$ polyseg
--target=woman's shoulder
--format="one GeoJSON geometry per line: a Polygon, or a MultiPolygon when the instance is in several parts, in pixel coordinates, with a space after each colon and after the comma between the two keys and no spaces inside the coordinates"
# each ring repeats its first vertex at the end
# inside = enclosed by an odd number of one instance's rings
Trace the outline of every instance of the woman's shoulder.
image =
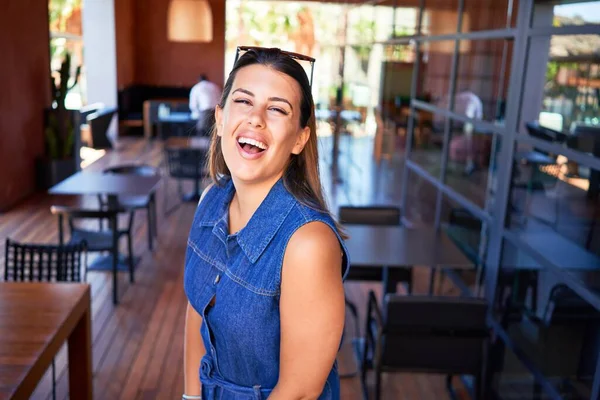
{"type": "Polygon", "coordinates": [[[304,203],[297,200],[294,209],[296,213],[299,220],[304,224],[311,222],[322,222],[335,228],[335,223],[333,218],[330,213],[324,210],[320,210],[313,206],[304,203]]]}
{"type": "Polygon", "coordinates": [[[300,253],[306,253],[323,254],[329,251],[337,251],[341,250],[342,260],[342,276],[344,279],[350,266],[348,253],[344,239],[338,227],[330,213],[326,211],[316,209],[298,201],[294,208],[293,214],[295,214],[296,224],[290,236],[290,241],[293,245],[290,247],[300,253]]]}

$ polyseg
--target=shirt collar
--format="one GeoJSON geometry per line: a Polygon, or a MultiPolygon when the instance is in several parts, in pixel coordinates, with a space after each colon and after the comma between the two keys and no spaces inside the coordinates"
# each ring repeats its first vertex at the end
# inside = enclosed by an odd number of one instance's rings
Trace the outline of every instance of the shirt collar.
{"type": "Polygon", "coordinates": [[[229,227],[229,206],[235,192],[235,189],[231,180],[226,184],[224,195],[221,202],[221,208],[220,212],[216,214],[217,219],[214,223],[213,233],[222,241],[227,245],[227,236],[236,237],[240,247],[251,262],[255,263],[262,254],[280,228],[296,202],[294,197],[288,192],[283,183],[281,178],[271,189],[266,197],[262,202],[249,221],[246,226],[234,235],[227,235],[229,227]]]}

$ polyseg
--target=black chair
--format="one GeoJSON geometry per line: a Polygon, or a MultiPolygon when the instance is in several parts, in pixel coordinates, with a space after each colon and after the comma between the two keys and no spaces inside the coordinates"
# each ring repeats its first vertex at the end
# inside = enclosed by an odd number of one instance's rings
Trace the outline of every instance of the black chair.
{"type": "MultiPolygon", "coordinates": [[[[183,201],[198,202],[201,195],[201,180],[208,175],[207,163],[208,149],[192,148],[171,148],[167,147],[165,150],[165,158],[167,166],[168,175],[178,181],[178,192],[183,201]],[[181,180],[194,180],[194,192],[183,196],[181,180]]],[[[167,211],[167,201],[168,191],[165,186],[165,195],[164,206],[166,214],[172,210],[167,211]]]]}
{"type": "MultiPolygon", "coordinates": [[[[21,282],[27,281],[34,282],[81,282],[81,271],[86,269],[87,251],[87,245],[85,241],[66,245],[59,245],[20,243],[6,238],[4,276],[4,281],[21,282]]],[[[56,371],[54,358],[51,365],[52,383],[52,398],[56,400],[56,371]]]]}
{"type": "Polygon", "coordinates": [[[361,380],[364,398],[368,399],[366,380],[368,370],[373,369],[375,373],[375,399],[381,399],[381,377],[383,372],[410,372],[446,374],[446,385],[451,397],[456,398],[452,384],[452,375],[473,375],[475,384],[472,397],[476,399],[490,399],[487,368],[491,365],[488,361],[490,334],[486,321],[488,306],[484,299],[459,297],[404,296],[389,294],[384,297],[383,309],[379,308],[375,294],[372,290],[369,294],[365,334],[365,341],[356,349],[361,359],[361,380]]]}
{"type": "MultiPolygon", "coordinates": [[[[550,189],[557,188],[559,181],[558,177],[564,164],[559,163],[556,155],[550,154],[544,150],[534,147],[532,151],[526,151],[515,153],[515,162],[513,170],[513,178],[517,178],[521,173],[518,166],[525,166],[531,169],[529,176],[525,181],[514,179],[511,187],[511,191],[515,189],[524,189],[526,197],[522,212],[523,216],[530,214],[530,206],[532,201],[533,193],[538,192],[546,193],[550,189]]],[[[562,143],[566,141],[567,136],[560,132],[541,126],[538,121],[526,122],[526,127],[529,135],[540,140],[553,143],[562,143]]],[[[557,196],[555,202],[554,212],[556,217],[556,221],[544,221],[538,218],[542,222],[546,222],[553,225],[558,225],[559,211],[559,197],[557,196]]],[[[515,205],[511,204],[511,208],[516,210],[515,205]]]]}
{"type": "MultiPolygon", "coordinates": [[[[59,206],[51,206],[51,213],[58,216],[59,238],[59,242],[61,245],[65,244],[63,221],[66,218],[69,224],[70,232],[70,238],[67,244],[77,243],[81,241],[86,241],[88,252],[110,252],[112,258],[111,267],[113,274],[113,303],[118,305],[118,295],[117,276],[119,261],[119,239],[126,231],[119,231],[118,226],[118,215],[120,210],[116,209],[100,210],[89,210],[77,209],[59,206]],[[82,220],[108,220],[108,230],[91,230],[81,226],[82,220]],[[80,222],[79,227],[74,223],[80,222]]],[[[130,278],[130,282],[134,283],[134,266],[132,248],[131,235],[128,233],[128,263],[130,278]]],[[[131,226],[133,218],[129,218],[129,233],[131,230],[131,226]]],[[[93,265],[86,269],[86,274],[88,269],[93,269],[93,265]]]]}
{"type": "MultiPolygon", "coordinates": [[[[153,238],[158,236],[157,228],[156,197],[154,191],[150,196],[119,196],[117,206],[122,209],[128,212],[135,212],[135,210],[144,209],[147,213],[148,246],[151,251],[153,248],[153,238]]],[[[129,174],[141,176],[156,176],[161,174],[158,168],[148,165],[127,164],[110,167],[103,170],[103,173],[112,174],[129,174]]],[[[108,207],[108,199],[104,196],[98,195],[99,202],[104,210],[108,207]]]]}
{"type": "Polygon", "coordinates": [[[108,136],[108,129],[113,119],[117,113],[117,107],[105,107],[87,115],[86,118],[87,123],[90,129],[92,143],[88,144],[95,149],[113,149],[113,144],[108,136]]]}
{"type": "MultiPolygon", "coordinates": [[[[396,226],[401,225],[401,212],[400,208],[393,206],[378,205],[376,206],[340,206],[338,210],[338,219],[341,224],[371,225],[390,226],[396,226]]],[[[351,267],[345,280],[364,281],[376,281],[384,283],[384,288],[390,285],[396,287],[398,282],[407,282],[409,292],[412,291],[412,279],[410,270],[396,269],[389,271],[383,265],[384,274],[374,268],[373,270],[366,269],[356,270],[351,267]]],[[[355,320],[355,334],[358,338],[360,334],[357,306],[346,297],[345,302],[355,320]]]]}

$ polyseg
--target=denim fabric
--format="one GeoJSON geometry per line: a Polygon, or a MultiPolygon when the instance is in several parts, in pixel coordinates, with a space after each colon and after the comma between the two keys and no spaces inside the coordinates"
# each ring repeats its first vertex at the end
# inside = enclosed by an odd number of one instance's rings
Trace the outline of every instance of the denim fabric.
{"type": "MultiPolygon", "coordinates": [[[[231,180],[227,180],[223,186],[215,186],[209,190],[197,209],[189,236],[185,263],[184,286],[189,302],[204,319],[200,331],[207,352],[202,360],[199,373],[202,384],[203,399],[239,400],[244,399],[266,399],[278,381],[280,341],[280,322],[279,309],[281,270],[286,246],[293,233],[303,225],[312,221],[323,221],[335,231],[333,220],[329,216],[302,205],[285,188],[281,180],[275,184],[245,227],[235,234],[228,235],[228,209],[235,189],[231,180]],[[209,305],[214,296],[215,305],[209,305]]],[[[335,363],[319,400],[331,400],[340,398],[339,377],[335,363]]],[[[349,265],[345,244],[338,234],[343,252],[343,273],[345,278],[349,265]]]]}

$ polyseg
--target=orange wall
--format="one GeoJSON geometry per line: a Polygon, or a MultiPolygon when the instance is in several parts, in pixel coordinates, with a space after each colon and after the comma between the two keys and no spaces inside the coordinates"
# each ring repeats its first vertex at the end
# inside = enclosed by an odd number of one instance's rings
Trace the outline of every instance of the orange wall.
{"type": "Polygon", "coordinates": [[[0,52],[4,60],[0,64],[0,74],[3,78],[0,108],[0,211],[5,210],[34,191],[35,187],[34,157],[43,154],[43,110],[49,104],[50,96],[48,4],[47,0],[20,0],[5,2],[0,17],[0,25],[4,34],[0,35],[0,52]]]}
{"type": "Polygon", "coordinates": [[[142,84],[168,86],[191,86],[196,83],[199,75],[204,72],[214,83],[222,85],[224,80],[225,26],[225,0],[210,0],[213,14],[213,42],[204,44],[169,42],[167,38],[167,15],[169,0],[118,0],[115,9],[116,13],[118,84],[120,89],[132,84],[142,84]]]}
{"type": "Polygon", "coordinates": [[[115,23],[117,73],[117,83],[119,90],[135,83],[135,28],[134,19],[135,5],[134,0],[117,0],[115,3],[115,23]]]}

